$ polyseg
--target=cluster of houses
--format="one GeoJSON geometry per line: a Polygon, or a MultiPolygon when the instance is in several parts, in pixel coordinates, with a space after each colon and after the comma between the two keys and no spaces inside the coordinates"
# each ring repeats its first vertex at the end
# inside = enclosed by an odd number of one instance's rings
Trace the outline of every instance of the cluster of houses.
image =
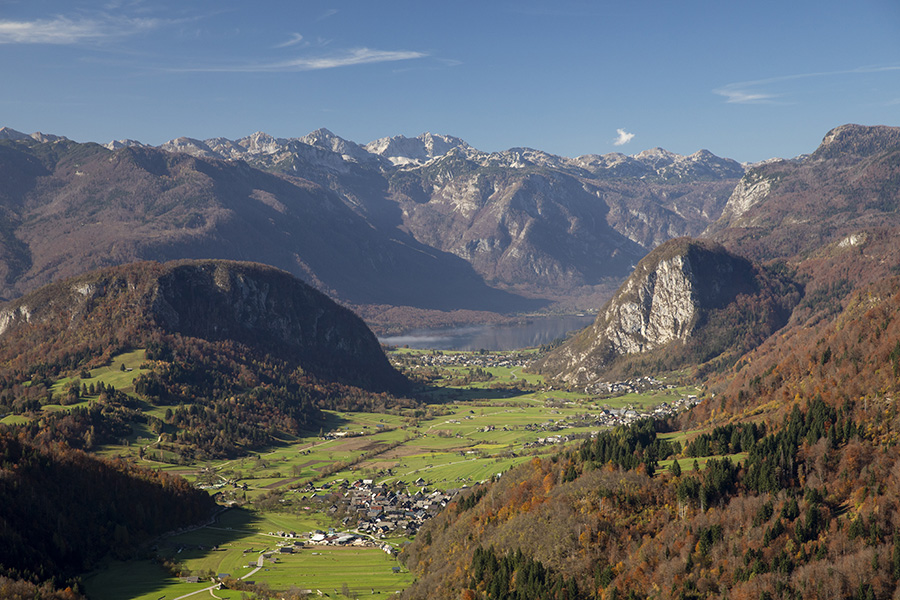
{"type": "MultiPolygon", "coordinates": [[[[556,432],[575,427],[588,427],[609,428],[624,425],[629,425],[640,419],[650,417],[657,419],[663,419],[688,409],[699,403],[697,395],[688,395],[668,403],[663,403],[647,411],[630,408],[604,408],[598,413],[586,413],[558,421],[551,419],[544,423],[524,425],[526,430],[535,431],[556,432]]],[[[526,448],[550,444],[557,444],[570,441],[573,437],[566,435],[558,434],[540,438],[533,442],[526,444],[526,448]]]]}
{"type": "Polygon", "coordinates": [[[633,393],[641,393],[654,390],[673,389],[675,386],[663,383],[651,376],[644,376],[636,378],[622,381],[612,382],[600,381],[587,385],[584,390],[586,394],[615,396],[633,393]]]}
{"type": "Polygon", "coordinates": [[[500,367],[522,367],[530,365],[534,360],[534,355],[505,352],[500,354],[467,352],[463,353],[444,353],[436,350],[434,353],[416,355],[415,360],[417,364],[428,366],[439,366],[443,367],[450,366],[475,368],[500,367]]]}
{"type": "Polygon", "coordinates": [[[291,531],[268,532],[270,536],[280,538],[275,554],[293,553],[306,545],[353,546],[378,547],[390,554],[395,554],[395,548],[379,540],[392,535],[406,536],[415,534],[425,521],[435,516],[466,487],[448,491],[429,491],[426,480],[420,478],[411,484],[420,489],[414,492],[409,492],[402,481],[391,487],[366,479],[353,482],[340,481],[314,488],[310,487],[303,491],[315,491],[311,498],[327,499],[334,504],[326,511],[333,516],[345,515],[342,521],[349,531],[317,530],[304,535],[291,531]]]}
{"type": "Polygon", "coordinates": [[[461,490],[437,491],[429,491],[425,480],[420,478],[412,484],[421,489],[412,493],[408,491],[396,491],[385,486],[376,484],[371,480],[362,480],[352,483],[342,499],[348,522],[355,519],[357,532],[379,538],[395,533],[406,535],[415,534],[425,521],[437,515],[461,490]]]}

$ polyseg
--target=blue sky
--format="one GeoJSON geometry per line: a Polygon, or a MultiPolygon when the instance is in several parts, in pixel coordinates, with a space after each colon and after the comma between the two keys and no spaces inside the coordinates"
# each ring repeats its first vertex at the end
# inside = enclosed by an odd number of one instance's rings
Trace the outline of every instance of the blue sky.
{"type": "Polygon", "coordinates": [[[550,1],[518,0],[395,1],[257,0],[0,0],[0,124],[28,133],[39,130],[86,142],[130,138],[157,145],[178,136],[239,138],[261,130],[278,137],[298,137],[322,126],[359,144],[394,134],[414,136],[426,131],[458,136],[485,152],[527,146],[566,156],[619,151],[630,155],[657,146],[686,155],[702,148],[746,162],[813,151],[829,128],[846,123],[900,125],[900,2],[893,0],[694,1],[690,0],[550,1]]]}

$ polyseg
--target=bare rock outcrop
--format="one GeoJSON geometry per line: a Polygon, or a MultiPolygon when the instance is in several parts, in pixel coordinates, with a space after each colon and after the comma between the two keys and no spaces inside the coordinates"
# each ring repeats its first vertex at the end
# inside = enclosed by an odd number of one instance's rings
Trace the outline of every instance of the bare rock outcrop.
{"type": "Polygon", "coordinates": [[[773,277],[747,260],[729,252],[714,242],[680,238],[663,244],[644,258],[610,301],[601,309],[595,322],[537,364],[541,373],[565,385],[583,385],[615,374],[640,372],[643,365],[653,371],[706,361],[745,350],[760,342],[786,321],[789,306],[799,297],[793,284],[773,277]]]}

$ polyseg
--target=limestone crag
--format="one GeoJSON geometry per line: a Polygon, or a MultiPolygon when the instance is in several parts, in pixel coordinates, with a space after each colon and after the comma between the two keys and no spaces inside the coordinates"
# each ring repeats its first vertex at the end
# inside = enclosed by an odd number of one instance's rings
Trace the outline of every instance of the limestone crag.
{"type": "Polygon", "coordinates": [[[757,332],[769,332],[783,322],[766,276],[748,261],[711,242],[680,238],[663,244],[643,259],[613,297],[600,311],[594,323],[540,361],[535,367],[548,378],[567,385],[585,385],[601,379],[624,360],[651,355],[670,366],[687,361],[688,357],[708,360],[738,347],[746,347],[757,332]],[[740,334],[721,334],[734,331],[733,322],[747,325],[740,334]]]}
{"type": "Polygon", "coordinates": [[[735,188],[725,205],[722,214],[721,221],[730,224],[736,224],[741,217],[754,206],[764,200],[770,192],[772,185],[772,180],[762,175],[756,171],[752,171],[743,177],[735,188]]]}
{"type": "Polygon", "coordinates": [[[679,255],[658,264],[655,270],[646,274],[644,278],[630,278],[623,291],[621,303],[611,303],[604,315],[607,325],[604,332],[615,354],[630,354],[654,349],[689,335],[697,315],[696,283],[689,256],[679,255]]]}

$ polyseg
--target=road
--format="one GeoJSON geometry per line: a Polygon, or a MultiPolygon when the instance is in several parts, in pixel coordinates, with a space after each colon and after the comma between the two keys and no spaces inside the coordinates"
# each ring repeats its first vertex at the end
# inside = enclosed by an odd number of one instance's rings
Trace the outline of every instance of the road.
{"type": "MultiPolygon", "coordinates": [[[[175,598],[174,600],[181,600],[205,592],[209,592],[214,597],[218,597],[212,592],[219,587],[218,583],[213,585],[175,598]]],[[[240,579],[245,579],[253,575],[263,568],[264,564],[264,550],[259,555],[257,561],[257,567],[239,578],[240,579]]]]}

